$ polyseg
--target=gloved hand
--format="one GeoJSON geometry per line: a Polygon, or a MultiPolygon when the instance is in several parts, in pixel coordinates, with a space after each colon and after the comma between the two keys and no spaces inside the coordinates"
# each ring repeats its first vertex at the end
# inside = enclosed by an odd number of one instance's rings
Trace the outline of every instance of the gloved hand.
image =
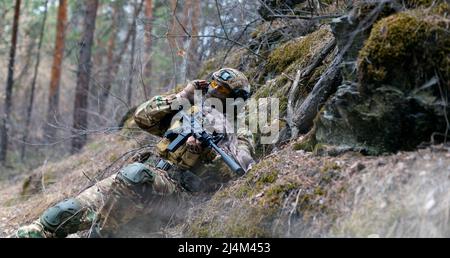
{"type": "Polygon", "coordinates": [[[200,141],[195,138],[196,137],[191,136],[187,139],[186,143],[187,151],[191,152],[189,153],[199,154],[202,152],[203,148],[200,141]]]}
{"type": "Polygon", "coordinates": [[[192,104],[194,101],[194,91],[197,90],[202,90],[203,93],[205,93],[209,86],[209,84],[207,81],[203,80],[195,80],[191,82],[182,90],[182,91],[177,94],[178,97],[185,98],[189,100],[192,104]]]}

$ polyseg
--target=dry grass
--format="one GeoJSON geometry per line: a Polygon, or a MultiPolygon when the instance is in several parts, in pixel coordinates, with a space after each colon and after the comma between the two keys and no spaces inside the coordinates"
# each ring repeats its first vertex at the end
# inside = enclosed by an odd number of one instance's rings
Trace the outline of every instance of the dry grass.
{"type": "Polygon", "coordinates": [[[291,145],[260,162],[251,173],[215,194],[210,201],[191,210],[189,218],[183,229],[188,236],[207,237],[360,237],[378,236],[383,237],[450,237],[449,215],[450,205],[449,177],[450,173],[450,150],[442,146],[436,146],[414,152],[406,152],[380,157],[369,157],[350,152],[336,157],[314,155],[308,152],[292,150],[291,145]]]}
{"type": "Polygon", "coordinates": [[[365,237],[370,235],[384,237],[450,237],[450,231],[450,154],[449,149],[441,146],[435,146],[430,148],[413,152],[407,152],[378,159],[366,164],[367,168],[362,173],[349,181],[349,191],[350,195],[344,205],[348,208],[352,207],[344,216],[338,219],[330,234],[340,236],[365,237]]]}

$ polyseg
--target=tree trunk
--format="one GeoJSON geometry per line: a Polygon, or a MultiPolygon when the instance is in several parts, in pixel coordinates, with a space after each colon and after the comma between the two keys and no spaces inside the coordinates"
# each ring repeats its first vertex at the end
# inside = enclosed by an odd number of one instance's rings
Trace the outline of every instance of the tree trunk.
{"type": "Polygon", "coordinates": [[[118,71],[119,66],[126,51],[128,46],[129,40],[130,42],[133,26],[133,24],[136,24],[137,18],[139,14],[142,9],[143,4],[145,0],[142,0],[140,3],[138,8],[135,8],[134,15],[133,19],[126,36],[124,41],[123,46],[120,52],[117,56],[112,63],[111,70],[107,72],[107,75],[109,75],[109,80],[108,78],[107,84],[105,84],[104,90],[101,96],[100,104],[101,106],[100,110],[101,114],[103,114],[105,110],[106,104],[108,100],[110,93],[111,87],[114,80],[114,78],[118,71]]]}
{"type": "Polygon", "coordinates": [[[178,10],[177,0],[170,0],[170,9],[172,13],[172,17],[171,22],[168,33],[167,34],[167,38],[169,46],[171,52],[173,67],[173,83],[176,87],[177,83],[177,74],[179,73],[178,60],[177,56],[178,56],[183,53],[180,50],[178,40],[179,33],[178,24],[176,18],[176,13],[178,10]]]}
{"type": "Polygon", "coordinates": [[[145,84],[144,89],[144,93],[145,99],[148,99],[151,93],[152,71],[152,62],[151,58],[152,54],[152,33],[153,11],[153,0],[146,0],[145,7],[145,14],[146,18],[145,29],[145,43],[146,61],[144,73],[144,80],[145,84]]]}
{"type": "Polygon", "coordinates": [[[56,130],[55,125],[58,119],[59,113],[59,88],[61,75],[61,71],[64,53],[65,43],[65,28],[67,21],[67,0],[59,0],[58,14],[57,19],[57,26],[56,30],[55,47],[52,67],[51,74],[51,78],[49,87],[48,104],[47,112],[46,117],[46,123],[44,127],[45,131],[45,136],[47,140],[51,139],[56,135],[56,130]]]}
{"type": "Polygon", "coordinates": [[[114,61],[114,52],[116,45],[116,41],[119,11],[119,3],[114,1],[113,6],[112,23],[110,36],[108,41],[107,60],[107,66],[104,79],[103,88],[101,92],[100,99],[100,114],[103,114],[106,104],[106,100],[112,85],[112,76],[114,69],[116,65],[114,61]]]}
{"type": "Polygon", "coordinates": [[[188,26],[193,17],[191,17],[192,13],[192,0],[190,1],[185,1],[183,6],[182,15],[180,20],[181,24],[177,24],[181,35],[185,35],[185,37],[181,37],[177,38],[179,41],[178,46],[181,46],[179,51],[179,55],[181,58],[179,72],[181,76],[181,80],[183,83],[186,79],[188,73],[189,57],[189,53],[191,42],[191,38],[187,36],[191,35],[188,26]],[[189,35],[186,34],[186,31],[188,31],[189,35]]]}
{"type": "Polygon", "coordinates": [[[37,51],[36,56],[36,61],[34,69],[34,72],[32,80],[30,93],[30,97],[26,111],[26,121],[24,134],[22,140],[21,156],[21,160],[24,160],[26,148],[26,144],[28,137],[28,135],[30,124],[34,100],[35,87],[40,63],[40,55],[43,39],[45,27],[47,16],[48,4],[48,0],[46,0],[44,4],[44,10],[42,23],[40,31],[37,51]]]}
{"type": "Polygon", "coordinates": [[[136,30],[136,24],[134,24],[132,32],[131,45],[130,61],[129,74],[129,80],[127,90],[127,104],[130,106],[128,107],[132,107],[132,95],[133,79],[135,68],[134,60],[135,58],[135,50],[136,30]]]}
{"type": "Polygon", "coordinates": [[[89,86],[91,66],[91,50],[93,43],[95,27],[95,23],[98,5],[98,0],[85,0],[86,8],[86,13],[84,23],[84,28],[82,40],[80,44],[79,62],[77,74],[77,83],[75,93],[75,97],[73,119],[73,132],[75,136],[72,140],[72,148],[71,152],[74,153],[80,150],[85,145],[87,138],[85,131],[87,128],[87,115],[89,86]]]}
{"type": "Polygon", "coordinates": [[[332,52],[336,45],[336,40],[332,39],[331,41],[327,43],[324,47],[319,53],[315,55],[311,62],[304,70],[298,71],[294,81],[289,92],[288,96],[287,115],[286,119],[288,124],[291,129],[291,135],[292,139],[297,138],[298,134],[298,130],[297,126],[293,123],[294,109],[298,114],[300,105],[302,105],[305,98],[298,96],[298,94],[300,89],[299,85],[311,77],[312,73],[320,66],[328,55],[332,52]]]}
{"type": "MultiPolygon", "coordinates": [[[[94,40],[95,50],[93,53],[92,62],[93,66],[92,73],[92,77],[95,78],[94,82],[90,87],[90,91],[88,100],[88,104],[91,110],[96,112],[96,113],[100,114],[100,98],[102,86],[102,78],[104,78],[105,71],[104,68],[104,58],[106,55],[106,49],[105,42],[103,39],[105,34],[102,32],[94,36],[94,40]],[[96,78],[100,78],[99,80],[96,78]]],[[[94,123],[100,126],[102,126],[104,122],[103,120],[99,120],[97,116],[92,116],[88,122],[89,123],[94,123]]],[[[97,12],[102,13],[105,8],[103,3],[99,2],[97,12]]]]}
{"type": "Polygon", "coordinates": [[[5,102],[4,103],[4,114],[1,129],[0,138],[1,136],[0,155],[0,162],[4,164],[6,161],[8,146],[8,132],[12,107],[12,93],[14,81],[14,68],[17,39],[19,25],[19,21],[21,0],[16,0],[15,4],[14,17],[12,31],[11,44],[9,56],[8,72],[7,77],[5,102]]]}
{"type": "MultiPolygon", "coordinates": [[[[188,77],[192,79],[193,76],[197,73],[199,65],[198,50],[198,38],[196,37],[192,37],[191,40],[188,52],[187,71],[187,73],[188,77]]],[[[192,9],[191,22],[191,35],[195,36],[199,34],[200,13],[201,11],[200,0],[194,0],[192,9]]]]}
{"type": "MultiPolygon", "coordinates": [[[[335,92],[337,87],[341,80],[340,71],[340,65],[342,61],[342,53],[339,53],[334,59],[327,69],[323,74],[315,85],[312,90],[307,97],[303,102],[299,108],[294,112],[293,121],[294,125],[297,129],[295,131],[302,134],[306,133],[310,130],[313,125],[313,121],[317,114],[320,109],[331,94],[335,92]]],[[[297,137],[294,134],[293,138],[297,137]]]]}

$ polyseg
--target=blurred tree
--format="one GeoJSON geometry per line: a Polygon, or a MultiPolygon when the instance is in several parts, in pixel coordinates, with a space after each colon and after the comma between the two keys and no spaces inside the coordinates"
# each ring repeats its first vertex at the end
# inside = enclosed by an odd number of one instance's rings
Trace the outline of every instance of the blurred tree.
{"type": "Polygon", "coordinates": [[[82,39],[80,43],[79,61],[77,75],[77,82],[75,96],[73,118],[73,132],[75,135],[72,139],[72,147],[71,152],[74,153],[81,149],[85,144],[87,140],[87,135],[85,130],[87,130],[88,102],[88,97],[91,66],[91,50],[93,43],[95,27],[95,23],[98,5],[98,0],[85,0],[86,12],[84,22],[84,29],[82,39]]]}
{"type": "Polygon", "coordinates": [[[132,95],[133,83],[133,79],[135,68],[135,58],[136,38],[136,23],[134,23],[130,29],[131,29],[131,44],[130,61],[128,81],[127,92],[127,103],[131,108],[132,104],[132,95]]]}
{"type": "Polygon", "coordinates": [[[192,12],[190,16],[191,16],[191,33],[192,37],[190,42],[187,57],[187,77],[191,79],[195,76],[198,70],[200,60],[198,56],[198,46],[199,48],[198,40],[199,28],[200,24],[201,12],[201,4],[200,0],[193,0],[192,12]]]}
{"type": "Polygon", "coordinates": [[[136,21],[142,9],[145,0],[141,0],[139,6],[135,7],[131,24],[129,24],[128,30],[122,46],[121,50],[113,60],[115,60],[111,64],[110,71],[108,67],[107,76],[109,77],[106,82],[100,101],[100,111],[103,115],[110,94],[112,83],[114,79],[118,72],[120,64],[121,63],[129,44],[130,39],[131,41],[134,25],[132,24],[136,24],[136,21]]]}
{"type": "Polygon", "coordinates": [[[179,58],[176,56],[180,56],[184,55],[182,48],[180,46],[180,42],[178,37],[181,35],[181,30],[179,24],[177,20],[176,14],[178,10],[178,0],[170,0],[170,8],[172,15],[169,29],[166,35],[171,52],[173,67],[173,85],[177,85],[177,75],[179,72],[179,58]]]}
{"type": "Polygon", "coordinates": [[[32,113],[35,95],[36,82],[38,74],[38,71],[40,63],[40,57],[43,39],[44,37],[45,25],[47,18],[48,4],[48,0],[45,0],[44,5],[43,19],[40,30],[39,37],[38,46],[36,54],[36,61],[32,80],[31,85],[30,94],[30,98],[26,110],[26,118],[25,129],[24,134],[22,139],[21,154],[21,160],[24,160],[26,148],[26,144],[28,137],[30,126],[31,117],[32,113]]]}
{"type": "Polygon", "coordinates": [[[148,99],[151,93],[151,86],[152,88],[151,82],[153,81],[151,77],[152,77],[152,39],[153,7],[153,0],[146,0],[145,5],[145,15],[146,19],[145,26],[145,61],[146,59],[144,74],[144,83],[145,81],[144,91],[145,99],[148,99]]]}
{"type": "Polygon", "coordinates": [[[14,67],[16,51],[17,39],[18,32],[19,26],[19,21],[21,0],[16,0],[15,2],[14,17],[12,30],[11,43],[9,57],[8,71],[7,78],[6,89],[6,93],[4,105],[4,114],[2,118],[1,132],[0,135],[1,140],[0,147],[0,162],[4,164],[6,163],[7,154],[8,148],[8,132],[10,125],[10,119],[12,107],[12,93],[14,81],[14,67]]]}
{"type": "Polygon", "coordinates": [[[64,55],[65,41],[65,32],[67,20],[67,0],[59,0],[58,12],[57,21],[56,32],[55,47],[53,57],[53,62],[51,72],[51,78],[50,82],[48,100],[48,104],[45,128],[45,135],[48,140],[52,139],[56,133],[56,129],[54,125],[56,124],[59,116],[59,88],[62,68],[62,64],[64,55]]]}
{"type": "Polygon", "coordinates": [[[107,65],[104,79],[103,84],[102,92],[100,98],[100,111],[101,115],[103,113],[106,105],[106,100],[111,89],[112,81],[112,76],[114,69],[116,65],[114,61],[114,53],[116,46],[117,31],[118,31],[119,10],[121,7],[121,1],[117,1],[112,3],[113,7],[112,14],[111,31],[108,42],[107,59],[107,65]]]}

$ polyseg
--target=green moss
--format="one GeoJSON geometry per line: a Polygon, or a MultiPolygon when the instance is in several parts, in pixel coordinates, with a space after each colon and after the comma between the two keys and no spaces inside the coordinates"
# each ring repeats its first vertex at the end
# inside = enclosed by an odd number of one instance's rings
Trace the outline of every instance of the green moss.
{"type": "Polygon", "coordinates": [[[422,11],[417,10],[408,12],[400,13],[390,16],[381,20],[375,24],[365,45],[360,51],[358,60],[359,70],[359,78],[365,89],[371,90],[385,84],[393,85],[401,89],[411,89],[421,86],[438,72],[443,76],[442,80],[447,82],[448,70],[450,63],[449,53],[450,49],[450,39],[445,27],[446,22],[441,18],[428,16],[422,11]]]}
{"type": "Polygon", "coordinates": [[[317,143],[314,147],[312,152],[316,155],[320,155],[324,152],[326,145],[322,143],[317,143]]]}
{"type": "Polygon", "coordinates": [[[314,127],[303,139],[293,145],[293,149],[296,150],[304,150],[310,152],[314,151],[314,149],[317,143],[315,135],[315,132],[314,127]]]}
{"type": "Polygon", "coordinates": [[[450,5],[444,1],[440,1],[439,4],[435,5],[432,10],[433,13],[439,15],[443,15],[441,16],[448,15],[450,12],[450,5]]]}
{"type": "Polygon", "coordinates": [[[113,162],[117,160],[117,155],[114,153],[112,153],[108,158],[109,162],[113,162]]]}
{"type": "Polygon", "coordinates": [[[448,19],[435,14],[429,9],[418,9],[395,14],[380,20],[373,27],[369,37],[359,53],[358,62],[358,83],[341,85],[337,92],[325,106],[325,110],[320,112],[314,123],[316,130],[316,138],[319,142],[344,148],[358,149],[367,154],[379,154],[401,150],[412,150],[422,142],[429,142],[431,135],[435,132],[444,132],[446,127],[445,115],[446,111],[441,104],[442,98],[442,86],[449,87],[450,68],[450,37],[448,37],[448,19]],[[437,83],[422,87],[436,78],[437,83]]]}
{"type": "Polygon", "coordinates": [[[316,187],[314,191],[314,194],[317,195],[321,196],[325,195],[326,192],[320,187],[316,187]]]}
{"type": "Polygon", "coordinates": [[[311,51],[317,47],[318,43],[322,42],[326,39],[330,38],[331,34],[328,29],[323,28],[312,33],[307,35],[307,36],[290,41],[282,45],[277,48],[269,55],[266,70],[271,71],[275,71],[276,73],[280,73],[286,70],[286,68],[295,62],[297,66],[308,61],[314,51],[311,51]]]}
{"type": "Polygon", "coordinates": [[[271,185],[265,192],[265,198],[272,200],[273,204],[277,205],[281,204],[278,201],[282,200],[283,195],[294,189],[299,186],[294,182],[289,182],[287,183],[271,185]]]}
{"type": "Polygon", "coordinates": [[[273,88],[269,86],[270,87],[262,87],[256,92],[254,97],[256,98],[254,99],[266,98],[270,96],[271,96],[273,90],[274,90],[273,88]]]}
{"type": "Polygon", "coordinates": [[[266,173],[263,173],[257,181],[257,183],[263,184],[274,183],[276,180],[278,176],[278,171],[274,170],[266,173]]]}
{"type": "MultiPolygon", "coordinates": [[[[232,193],[233,195],[234,196],[238,198],[244,198],[248,196],[252,195],[252,193],[254,193],[256,189],[255,188],[250,186],[247,184],[243,184],[243,185],[239,187],[232,193]]],[[[226,195],[222,197],[225,197],[226,199],[227,195],[226,195]]],[[[229,198],[229,195],[228,196],[229,198]]]]}
{"type": "Polygon", "coordinates": [[[322,167],[321,166],[321,170],[320,168],[321,173],[325,173],[332,170],[341,170],[341,167],[335,162],[326,161],[322,167]]]}

